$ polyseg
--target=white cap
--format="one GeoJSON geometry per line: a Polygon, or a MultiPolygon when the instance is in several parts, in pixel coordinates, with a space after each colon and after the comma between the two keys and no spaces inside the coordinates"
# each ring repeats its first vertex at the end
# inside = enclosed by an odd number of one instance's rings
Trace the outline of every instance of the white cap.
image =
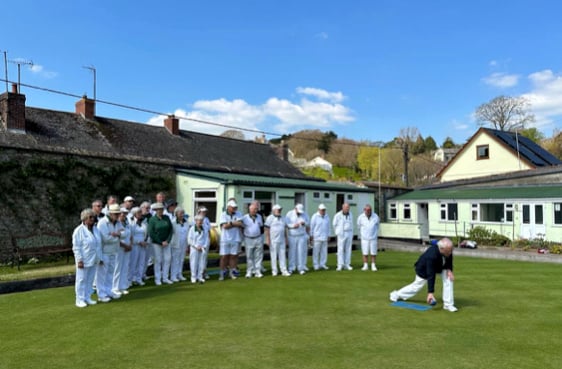
{"type": "Polygon", "coordinates": [[[201,206],[198,210],[198,212],[207,212],[208,210],[205,206],[201,206]]]}
{"type": "Polygon", "coordinates": [[[130,201],[134,201],[134,198],[131,196],[126,196],[124,200],[124,202],[130,201]]]}
{"type": "Polygon", "coordinates": [[[275,204],[272,208],[272,210],[281,210],[282,208],[279,204],[275,204]]]}
{"type": "Polygon", "coordinates": [[[121,209],[120,207],[120,212],[123,213],[127,213],[128,215],[129,211],[127,208],[123,207],[121,209]]]}
{"type": "Polygon", "coordinates": [[[295,208],[298,214],[299,213],[304,213],[304,208],[302,204],[297,204],[295,208]]]}
{"type": "Polygon", "coordinates": [[[160,202],[156,202],[158,203],[154,203],[151,205],[151,209],[154,210],[160,209],[164,209],[164,205],[160,202]]]}
{"type": "Polygon", "coordinates": [[[233,200],[229,200],[231,201],[228,201],[227,206],[228,207],[237,207],[237,203],[233,200]]]}
{"type": "Polygon", "coordinates": [[[318,207],[319,210],[326,210],[326,207],[322,202],[318,207]]]}

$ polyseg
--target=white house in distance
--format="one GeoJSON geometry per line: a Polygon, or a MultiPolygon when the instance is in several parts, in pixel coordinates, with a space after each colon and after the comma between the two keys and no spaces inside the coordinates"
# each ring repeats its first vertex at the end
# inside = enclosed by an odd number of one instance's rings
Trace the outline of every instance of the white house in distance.
{"type": "Polygon", "coordinates": [[[320,168],[330,173],[332,173],[333,167],[331,163],[323,158],[319,156],[317,156],[309,161],[305,164],[302,166],[305,168],[320,168]]]}
{"type": "Polygon", "coordinates": [[[520,238],[531,239],[539,238],[551,241],[560,241],[562,237],[562,162],[531,140],[512,133],[481,128],[439,174],[442,182],[399,195],[387,201],[387,221],[381,225],[381,237],[406,238],[424,240],[434,237],[466,237],[469,230],[477,226],[492,230],[513,240],[520,238]]]}

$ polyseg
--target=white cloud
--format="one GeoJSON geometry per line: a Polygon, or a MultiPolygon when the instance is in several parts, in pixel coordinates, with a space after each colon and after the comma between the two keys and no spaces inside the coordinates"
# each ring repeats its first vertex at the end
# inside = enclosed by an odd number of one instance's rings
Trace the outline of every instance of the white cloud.
{"type": "Polygon", "coordinates": [[[321,89],[310,87],[297,87],[296,92],[303,95],[308,95],[313,96],[321,100],[325,100],[333,102],[339,102],[344,101],[345,97],[342,92],[331,92],[321,89]]]}
{"type": "Polygon", "coordinates": [[[324,40],[329,38],[329,36],[327,32],[320,32],[315,35],[316,38],[324,39],[324,40]]]}
{"type": "Polygon", "coordinates": [[[522,95],[530,101],[531,105],[531,109],[535,115],[536,119],[535,126],[540,129],[550,128],[554,128],[554,122],[559,121],[562,117],[562,76],[554,73],[549,69],[529,74],[528,78],[533,86],[531,91],[522,95]]]}
{"type": "Polygon", "coordinates": [[[43,77],[49,79],[55,78],[58,74],[56,72],[50,71],[45,70],[43,66],[38,64],[32,64],[30,67],[31,72],[35,74],[43,77]]]}
{"type": "Polygon", "coordinates": [[[492,73],[491,75],[483,78],[483,82],[489,85],[500,88],[506,88],[516,86],[518,83],[520,76],[515,74],[497,73],[492,73]]]}
{"type": "Polygon", "coordinates": [[[498,64],[499,63],[495,60],[491,60],[489,63],[489,66],[492,67],[496,67],[498,64]]]}
{"type": "MultiPolygon", "coordinates": [[[[345,99],[342,93],[331,93],[321,89],[305,88],[298,87],[297,92],[302,94],[314,96],[329,101],[314,101],[304,98],[297,102],[272,96],[264,103],[260,105],[252,105],[241,99],[229,100],[223,98],[214,100],[201,100],[194,103],[190,112],[183,109],[178,109],[173,113],[177,116],[220,124],[225,126],[219,126],[186,120],[180,120],[180,128],[187,130],[213,134],[219,134],[228,129],[237,129],[262,130],[267,132],[286,133],[302,129],[328,129],[334,125],[352,123],[355,119],[350,108],[337,102],[345,99]]],[[[150,119],[147,123],[153,125],[162,125],[166,116],[158,116],[150,119]]],[[[245,131],[246,137],[251,137],[254,133],[245,131]]]]}

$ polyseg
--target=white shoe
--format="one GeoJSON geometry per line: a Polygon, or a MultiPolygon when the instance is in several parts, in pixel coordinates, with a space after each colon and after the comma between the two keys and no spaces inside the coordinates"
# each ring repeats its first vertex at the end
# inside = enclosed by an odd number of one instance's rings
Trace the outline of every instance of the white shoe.
{"type": "Polygon", "coordinates": [[[145,282],[144,282],[141,280],[137,282],[139,286],[144,286],[145,284],[145,282]]]}
{"type": "Polygon", "coordinates": [[[274,277],[278,275],[278,273],[276,272],[272,272],[272,276],[274,277]]]}
{"type": "Polygon", "coordinates": [[[350,271],[354,269],[353,268],[352,266],[346,266],[345,269],[350,271]]]}
{"type": "Polygon", "coordinates": [[[446,310],[450,312],[455,312],[459,310],[453,305],[445,305],[444,304],[443,309],[446,310]]]}
{"type": "Polygon", "coordinates": [[[199,279],[199,283],[202,284],[203,284],[207,281],[203,278],[201,279],[199,279]]]}
{"type": "Polygon", "coordinates": [[[282,271],[282,276],[287,277],[291,276],[291,275],[288,271],[284,271],[283,273],[282,271]]]}
{"type": "Polygon", "coordinates": [[[198,281],[197,280],[196,278],[191,278],[191,283],[194,284],[198,281]]]}
{"type": "Polygon", "coordinates": [[[111,298],[114,299],[118,299],[122,297],[122,296],[121,292],[117,291],[112,291],[111,298]]]}
{"type": "Polygon", "coordinates": [[[85,302],[89,305],[95,305],[98,303],[94,300],[90,299],[85,302]]]}
{"type": "Polygon", "coordinates": [[[159,281],[155,281],[155,285],[158,286],[160,286],[162,283],[159,281]]]}
{"type": "Polygon", "coordinates": [[[299,273],[301,275],[303,275],[307,272],[305,270],[301,270],[299,273]]]}
{"type": "Polygon", "coordinates": [[[170,280],[173,281],[171,282],[177,283],[180,281],[178,280],[180,279],[174,278],[170,280]]]}
{"type": "Polygon", "coordinates": [[[305,272],[308,272],[309,270],[310,269],[305,266],[304,269],[305,272]]]}
{"type": "Polygon", "coordinates": [[[398,292],[396,291],[392,291],[390,294],[390,299],[393,303],[394,302],[398,301],[399,297],[398,292]]]}
{"type": "Polygon", "coordinates": [[[98,300],[99,302],[106,303],[110,302],[112,300],[108,297],[99,297],[98,300]]]}
{"type": "Polygon", "coordinates": [[[88,305],[85,301],[79,300],[81,301],[77,301],[75,305],[76,305],[76,307],[80,308],[84,308],[88,306],[88,305]]]}
{"type": "Polygon", "coordinates": [[[262,273],[258,271],[258,272],[255,273],[255,277],[258,278],[262,278],[263,276],[263,274],[262,273]]]}
{"type": "Polygon", "coordinates": [[[364,264],[362,268],[360,269],[363,271],[367,271],[368,269],[368,264],[364,264]]]}
{"type": "Polygon", "coordinates": [[[168,284],[172,284],[174,283],[170,280],[169,279],[165,279],[164,281],[163,279],[163,283],[168,284]]]}
{"type": "Polygon", "coordinates": [[[329,267],[325,265],[324,265],[320,267],[322,268],[320,269],[329,270],[329,267]]]}
{"type": "Polygon", "coordinates": [[[177,278],[182,281],[188,280],[182,275],[181,275],[177,278]]]}
{"type": "Polygon", "coordinates": [[[252,273],[250,272],[248,274],[247,272],[245,276],[248,280],[249,279],[252,277],[252,273]]]}
{"type": "Polygon", "coordinates": [[[341,265],[340,267],[339,265],[336,269],[337,272],[341,271],[342,269],[341,265]]]}
{"type": "Polygon", "coordinates": [[[375,272],[378,270],[375,264],[372,264],[371,266],[371,270],[375,272]]]}

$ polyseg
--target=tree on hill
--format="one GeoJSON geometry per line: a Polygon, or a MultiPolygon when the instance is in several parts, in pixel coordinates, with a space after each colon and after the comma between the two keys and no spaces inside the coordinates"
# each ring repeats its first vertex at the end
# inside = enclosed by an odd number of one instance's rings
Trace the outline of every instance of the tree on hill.
{"type": "Polygon", "coordinates": [[[523,130],[517,132],[521,135],[528,138],[534,142],[538,144],[545,139],[545,137],[543,133],[533,126],[532,128],[523,129],[523,130]]]}
{"type": "Polygon", "coordinates": [[[543,140],[542,145],[544,148],[556,157],[561,160],[562,160],[562,131],[560,130],[555,130],[552,137],[547,139],[543,140]]]}
{"type": "Polygon", "coordinates": [[[529,112],[530,104],[529,100],[524,97],[512,97],[503,95],[495,98],[488,102],[481,105],[476,109],[475,114],[476,119],[481,125],[488,124],[495,129],[503,131],[513,131],[519,129],[523,129],[530,123],[535,121],[534,114],[529,112]]]}
{"type": "Polygon", "coordinates": [[[429,136],[424,140],[425,152],[430,152],[434,151],[438,149],[437,145],[434,139],[430,136],[429,136]]]}
{"type": "Polygon", "coordinates": [[[306,160],[310,160],[317,156],[320,156],[324,153],[318,149],[318,142],[320,142],[324,134],[319,130],[302,130],[291,135],[290,139],[287,141],[289,148],[297,158],[305,158],[306,160]]]}
{"type": "Polygon", "coordinates": [[[442,146],[441,147],[445,149],[451,148],[455,148],[456,146],[456,145],[451,137],[446,137],[446,138],[442,144],[442,146]]]}
{"type": "Polygon", "coordinates": [[[331,131],[324,133],[320,139],[317,144],[317,148],[326,154],[328,154],[330,151],[332,144],[337,138],[337,134],[332,131],[331,131]]]}
{"type": "Polygon", "coordinates": [[[359,146],[357,142],[353,140],[344,138],[341,138],[334,141],[331,145],[330,151],[326,155],[325,159],[332,163],[335,166],[350,168],[355,168],[357,165],[357,157],[359,150],[359,146]]]}

